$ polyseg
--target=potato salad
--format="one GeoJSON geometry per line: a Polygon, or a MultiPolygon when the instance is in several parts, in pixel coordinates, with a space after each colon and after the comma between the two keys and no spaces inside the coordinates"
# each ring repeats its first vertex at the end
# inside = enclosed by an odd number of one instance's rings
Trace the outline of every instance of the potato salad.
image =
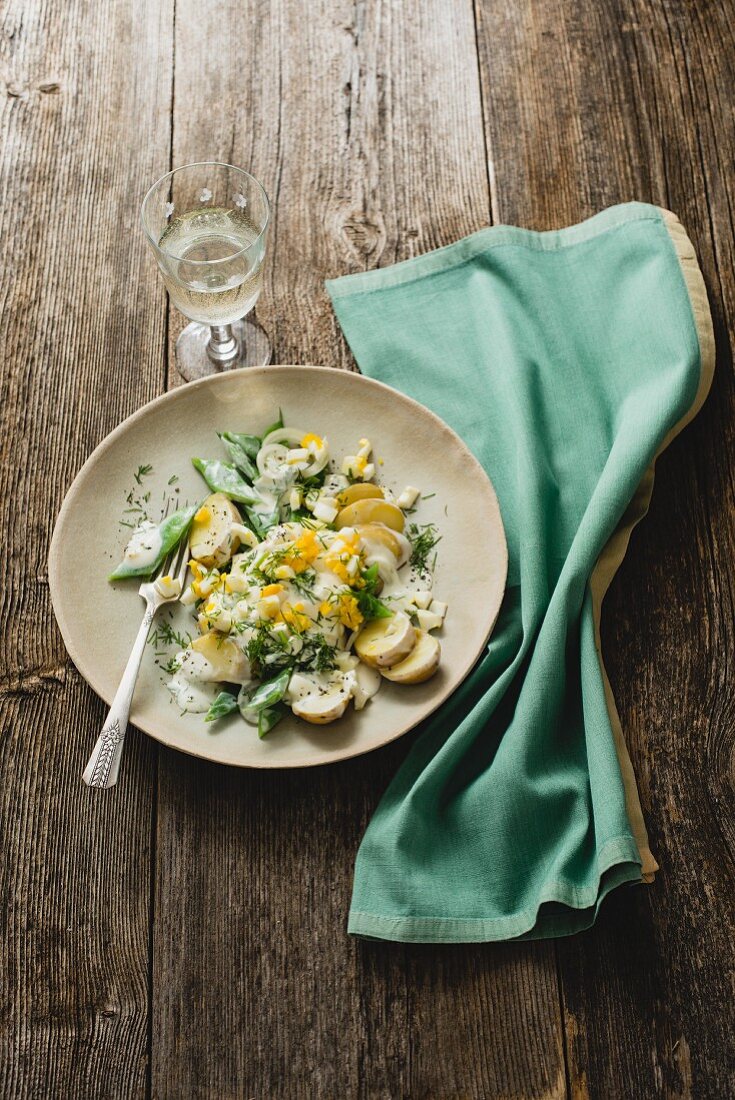
{"type": "MultiPolygon", "coordinates": [[[[433,595],[434,546],[439,541],[434,527],[410,522],[421,492],[410,485],[397,495],[377,482],[379,463],[367,438],[358,440],[353,453],[332,461],[327,438],[306,429],[285,427],[280,419],[262,438],[227,432],[219,436],[227,459],[191,459],[210,490],[202,505],[176,515],[190,548],[189,581],[180,598],[195,618],[197,634],[171,661],[168,689],[182,710],[204,713],[210,722],[237,712],[264,737],[289,710],[308,723],[327,724],[340,718],[351,703],[361,711],[387,681],[404,686],[427,681],[439,667],[441,648],[435,633],[440,630],[448,607],[433,595]]],[[[114,577],[142,574],[170,542],[170,530],[136,530],[114,577]]]]}

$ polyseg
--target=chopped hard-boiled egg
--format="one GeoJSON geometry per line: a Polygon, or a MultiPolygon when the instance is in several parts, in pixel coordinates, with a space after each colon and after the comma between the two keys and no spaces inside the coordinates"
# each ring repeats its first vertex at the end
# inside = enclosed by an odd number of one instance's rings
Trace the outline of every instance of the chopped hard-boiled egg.
{"type": "Polygon", "coordinates": [[[416,613],[416,619],[421,630],[428,632],[432,630],[441,628],[443,624],[443,617],[429,610],[419,609],[416,613]]]}
{"type": "Polygon", "coordinates": [[[396,499],[396,504],[402,509],[408,509],[413,508],[420,494],[420,489],[411,486],[407,486],[396,499]]]}
{"type": "Polygon", "coordinates": [[[320,497],[315,503],[312,510],[315,518],[323,521],[328,524],[333,522],[337,515],[339,510],[337,502],[330,498],[320,497]]]}
{"type": "Polygon", "coordinates": [[[174,599],[180,596],[182,589],[181,581],[177,578],[167,575],[157,579],[154,583],[154,586],[160,595],[166,599],[174,599]]]}

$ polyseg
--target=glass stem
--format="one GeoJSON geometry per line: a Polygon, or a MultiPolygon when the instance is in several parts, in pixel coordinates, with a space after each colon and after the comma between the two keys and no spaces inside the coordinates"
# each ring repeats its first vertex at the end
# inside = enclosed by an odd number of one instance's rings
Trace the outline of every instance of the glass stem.
{"type": "Polygon", "coordinates": [[[239,342],[234,333],[230,324],[210,326],[211,335],[207,345],[207,353],[209,358],[219,370],[231,368],[240,359],[240,349],[239,342]]]}

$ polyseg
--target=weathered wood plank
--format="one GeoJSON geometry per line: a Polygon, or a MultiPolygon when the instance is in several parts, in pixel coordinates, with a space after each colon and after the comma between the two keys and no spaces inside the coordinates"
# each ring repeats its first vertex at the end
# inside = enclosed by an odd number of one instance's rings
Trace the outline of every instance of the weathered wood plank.
{"type": "Polygon", "coordinates": [[[638,0],[573,7],[558,0],[477,3],[488,146],[494,168],[496,217],[545,229],[575,221],[611,203],[636,197],[668,206],[680,215],[698,250],[714,308],[719,364],[711,397],[697,420],[660,460],[651,514],[637,533],[606,607],[603,639],[608,667],[639,780],[654,850],[663,868],[654,886],[617,895],[593,932],[558,946],[564,996],[572,1093],[576,1096],[725,1096],[735,1091],[735,1034],[732,1029],[734,828],[732,774],[734,684],[727,668],[733,646],[735,405],[729,335],[723,320],[735,312],[732,165],[735,139],[730,92],[735,74],[735,40],[726,4],[663,4],[638,0]]]}
{"type": "Polygon", "coordinates": [[[0,892],[2,900],[2,996],[0,1000],[0,1096],[15,1099],[25,1097],[143,1097],[147,1078],[150,843],[152,787],[155,751],[133,733],[125,763],[125,776],[113,799],[86,789],[79,778],[89,733],[100,726],[105,711],[73,669],[64,665],[29,676],[0,692],[0,753],[3,781],[0,790],[0,819],[3,823],[0,892]]]}
{"type": "MultiPolygon", "coordinates": [[[[408,747],[405,742],[358,761],[302,774],[238,774],[163,752],[160,775],[155,912],[153,1090],[158,1097],[234,1096],[411,1098],[565,1095],[562,1036],[552,947],[429,949],[353,942],[345,933],[354,855],[370,814],[408,747]]],[[[392,262],[449,242],[488,222],[489,206],[471,4],[317,2],[308,8],[292,3],[219,2],[206,8],[181,0],[177,4],[174,163],[219,156],[249,168],[263,181],[275,204],[272,251],[258,317],[275,342],[275,361],[351,365],[322,285],[324,277],[392,262]]]]}
{"type": "MultiPolygon", "coordinates": [[[[0,947],[0,1094],[9,1097],[133,1097],[145,1093],[147,1056],[150,848],[154,750],[132,734],[120,787],[102,797],[81,785],[80,774],[104,714],[103,706],[81,682],[64,651],[51,614],[46,567],[48,541],[64,492],[83,459],[110,428],[161,388],[165,329],[164,297],[144,272],[137,208],[145,185],[168,159],[172,13],[170,4],[55,5],[42,0],[5,3],[0,20],[0,193],[2,360],[0,383],[0,494],[4,535],[0,699],[2,943],[0,947]]],[[[80,570],[93,568],[80,545],[80,570]]]]}

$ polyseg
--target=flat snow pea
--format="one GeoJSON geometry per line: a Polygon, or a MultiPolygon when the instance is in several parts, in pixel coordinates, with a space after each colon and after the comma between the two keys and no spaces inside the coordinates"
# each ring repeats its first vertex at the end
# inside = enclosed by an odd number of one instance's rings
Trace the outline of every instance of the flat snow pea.
{"type": "Polygon", "coordinates": [[[251,483],[258,477],[258,472],[257,468],[243,448],[231,437],[231,433],[220,433],[220,439],[226,450],[231,461],[243,476],[251,483]]]}
{"type": "Polygon", "coordinates": [[[257,712],[265,708],[271,707],[282,700],[287,690],[291,675],[291,669],[285,669],[271,680],[260,684],[254,689],[243,690],[238,697],[238,705],[240,709],[252,712],[257,712]]]}
{"type": "Polygon", "coordinates": [[[254,504],[260,499],[251,487],[243,479],[235,467],[215,460],[205,460],[194,457],[191,462],[201,474],[212,492],[221,492],[232,499],[247,504],[254,504]]]}
{"type": "Polygon", "coordinates": [[[225,438],[239,446],[251,460],[255,460],[262,445],[260,437],[242,433],[228,432],[221,433],[225,438]]]}
{"type": "Polygon", "coordinates": [[[246,508],[247,517],[254,532],[260,539],[264,538],[268,530],[280,522],[280,510],[277,505],[275,509],[272,513],[263,514],[257,513],[251,508],[246,508]]]}
{"type": "Polygon", "coordinates": [[[279,407],[279,415],[278,420],[271,425],[266,430],[263,434],[263,441],[270,434],[274,431],[284,428],[283,416],[282,411],[279,407]]]}
{"type": "Polygon", "coordinates": [[[288,709],[284,704],[280,702],[271,707],[265,707],[258,712],[258,737],[262,739],[277,725],[286,714],[288,709]]]}
{"type": "Polygon", "coordinates": [[[133,563],[123,560],[109,576],[110,582],[131,577],[147,577],[152,575],[156,572],[167,556],[187,533],[194,515],[198,509],[198,504],[178,511],[165,518],[158,527],[155,535],[151,535],[158,543],[160,539],[160,547],[154,560],[137,566],[133,563]]]}
{"type": "Polygon", "coordinates": [[[237,697],[228,692],[223,691],[218,695],[210,706],[205,718],[205,722],[211,722],[219,719],[233,712],[238,709],[237,697]]]}

